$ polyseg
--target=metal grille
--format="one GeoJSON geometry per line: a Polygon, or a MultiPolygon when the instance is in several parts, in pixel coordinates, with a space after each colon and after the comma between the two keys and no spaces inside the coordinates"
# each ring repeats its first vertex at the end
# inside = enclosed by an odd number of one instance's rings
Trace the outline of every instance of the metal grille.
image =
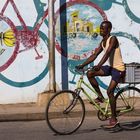
{"type": "Polygon", "coordinates": [[[126,71],[125,82],[128,83],[140,83],[140,64],[138,63],[131,63],[129,64],[125,64],[126,66],[126,71]]]}

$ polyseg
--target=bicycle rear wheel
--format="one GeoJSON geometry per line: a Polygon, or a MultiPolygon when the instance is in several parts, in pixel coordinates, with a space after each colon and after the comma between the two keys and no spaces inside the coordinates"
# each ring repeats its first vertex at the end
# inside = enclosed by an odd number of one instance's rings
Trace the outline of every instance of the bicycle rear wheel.
{"type": "Polygon", "coordinates": [[[52,97],[48,103],[47,107],[46,108],[46,119],[47,123],[51,130],[53,130],[55,133],[63,135],[70,134],[74,132],[82,125],[85,115],[85,106],[83,102],[83,101],[79,95],[77,99],[74,97],[77,97],[75,92],[68,90],[64,90],[66,91],[61,91],[56,94],[52,97]]]}
{"type": "Polygon", "coordinates": [[[116,97],[117,101],[116,99],[117,104],[115,105],[117,105],[116,110],[118,115],[118,119],[120,123],[120,127],[122,127],[124,129],[129,130],[133,130],[138,128],[139,126],[140,128],[140,89],[139,89],[135,87],[128,87],[124,89],[123,89],[119,92],[118,93],[116,97]]]}

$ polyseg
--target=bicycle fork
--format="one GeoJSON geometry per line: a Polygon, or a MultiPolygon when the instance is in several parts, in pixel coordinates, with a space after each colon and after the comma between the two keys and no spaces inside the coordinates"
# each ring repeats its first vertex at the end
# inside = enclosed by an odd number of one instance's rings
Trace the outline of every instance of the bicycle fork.
{"type": "Polygon", "coordinates": [[[68,114],[75,106],[78,100],[81,89],[76,89],[75,92],[77,94],[73,94],[73,98],[70,104],[63,112],[64,114],[68,114]]]}

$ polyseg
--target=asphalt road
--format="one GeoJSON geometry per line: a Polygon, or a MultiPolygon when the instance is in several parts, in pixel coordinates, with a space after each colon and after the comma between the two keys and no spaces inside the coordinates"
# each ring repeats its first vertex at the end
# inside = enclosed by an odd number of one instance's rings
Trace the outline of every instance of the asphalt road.
{"type": "Polygon", "coordinates": [[[0,125],[0,140],[133,140],[131,139],[139,140],[140,138],[140,128],[136,130],[130,131],[121,130],[118,128],[115,129],[110,131],[106,131],[101,128],[99,126],[108,122],[103,122],[99,121],[96,117],[86,117],[84,122],[82,126],[74,133],[70,135],[64,135],[66,136],[58,135],[54,134],[48,127],[46,123],[46,121],[25,121],[19,122],[1,122],[0,125]]]}

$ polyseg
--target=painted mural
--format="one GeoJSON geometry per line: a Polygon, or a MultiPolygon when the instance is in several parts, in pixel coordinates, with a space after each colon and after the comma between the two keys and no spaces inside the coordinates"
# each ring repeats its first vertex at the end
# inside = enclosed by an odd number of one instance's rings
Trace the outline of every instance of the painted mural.
{"type": "MultiPolygon", "coordinates": [[[[60,20],[59,16],[57,16],[56,27],[56,36],[57,44],[56,48],[59,50],[60,50],[59,46],[61,39],[60,41],[61,34],[66,35],[67,35],[67,40],[68,46],[67,44],[68,50],[68,58],[70,59],[74,59],[78,60],[87,58],[95,48],[96,47],[97,47],[101,39],[101,38],[99,35],[99,27],[100,23],[104,20],[107,20],[107,18],[104,12],[96,5],[91,2],[85,2],[79,1],[81,2],[77,2],[76,4],[72,2],[68,2],[66,11],[62,8],[61,12],[61,16],[66,16],[67,18],[66,26],[65,23],[61,23],[63,27],[62,26],[63,29],[60,33],[60,25],[59,27],[60,20]],[[65,32],[65,27],[68,30],[66,31],[65,32]],[[64,14],[66,13],[67,15],[64,14]]],[[[65,52],[63,51],[62,55],[65,55],[65,52]]]]}
{"type": "MultiPolygon", "coordinates": [[[[44,16],[42,15],[39,20],[37,20],[35,25],[33,27],[27,26],[17,7],[15,2],[12,0],[7,0],[3,7],[1,11],[1,19],[2,19],[0,23],[1,37],[1,52],[0,59],[2,60],[0,66],[0,71],[4,71],[6,69],[13,63],[17,56],[18,55],[20,55],[20,53],[24,53],[25,51],[29,51],[30,49],[34,49],[35,53],[34,59],[37,63],[37,59],[39,64],[39,60],[43,59],[46,60],[47,63],[42,64],[42,69],[38,75],[37,77],[32,77],[34,78],[30,80],[30,79],[26,82],[21,81],[21,82],[13,82],[12,86],[22,87],[29,86],[40,80],[38,77],[47,75],[48,69],[48,54],[45,56],[44,52],[48,52],[48,48],[42,48],[43,45],[42,44],[41,40],[43,41],[46,47],[47,47],[48,37],[47,39],[46,33],[41,32],[39,29],[42,24],[46,18],[48,14],[48,10],[44,11],[44,16]],[[18,20],[19,20],[21,25],[19,26],[14,25],[14,23],[8,17],[4,16],[4,13],[9,4],[12,6],[14,11],[17,16],[18,20]],[[44,53],[44,57],[43,55],[44,53]]],[[[3,76],[7,82],[9,84],[10,84],[10,80],[9,79],[9,83],[7,78],[3,76]]]]}
{"type": "MultiPolygon", "coordinates": [[[[54,0],[55,4],[55,21],[56,61],[56,81],[59,88],[67,88],[74,89],[77,78],[79,75],[74,71],[74,67],[84,61],[98,45],[101,39],[99,35],[99,25],[104,20],[110,20],[113,24],[113,30],[112,34],[118,36],[123,57],[125,63],[135,62],[140,63],[140,42],[139,44],[140,36],[140,32],[139,28],[140,20],[139,14],[140,12],[139,7],[140,2],[136,0],[66,0],[54,0]],[[62,46],[62,36],[64,36],[65,42],[67,42],[66,48],[62,46]],[[66,18],[66,21],[61,21],[62,18],[66,18]],[[67,67],[68,69],[63,70],[63,67],[67,67]],[[67,80],[63,80],[64,76],[67,80]],[[63,64],[63,58],[65,62],[63,64]]],[[[48,66],[49,62],[48,33],[48,5],[46,0],[28,0],[28,4],[23,1],[25,0],[0,0],[1,3],[0,8],[0,81],[1,88],[0,91],[0,103],[32,102],[36,102],[38,94],[47,90],[48,89],[49,75],[49,70],[48,66]]],[[[97,78],[103,91],[107,88],[107,80],[103,78],[97,78]]],[[[97,62],[100,58],[99,57],[92,65],[97,62]]]]}

